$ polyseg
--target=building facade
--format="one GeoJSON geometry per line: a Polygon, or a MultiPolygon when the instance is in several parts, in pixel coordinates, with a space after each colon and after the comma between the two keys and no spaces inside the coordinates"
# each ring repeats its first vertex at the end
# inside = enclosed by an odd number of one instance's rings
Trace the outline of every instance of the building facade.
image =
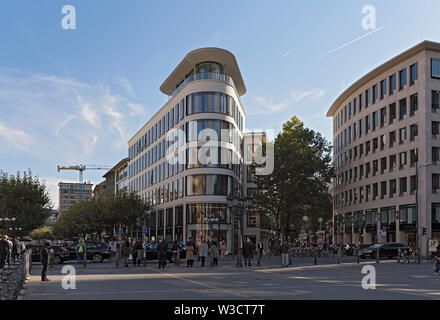
{"type": "Polygon", "coordinates": [[[69,183],[61,182],[57,185],[59,185],[59,215],[61,215],[65,212],[76,203],[80,202],[81,186],[82,188],[82,200],[88,200],[92,198],[92,188],[93,184],[87,183],[79,184],[81,183],[69,183]]]}
{"type": "Polygon", "coordinates": [[[242,144],[245,125],[245,113],[239,97],[247,92],[237,63],[233,54],[225,50],[216,48],[204,48],[191,51],[175,69],[159,89],[169,97],[168,101],[129,141],[128,188],[141,196],[151,207],[146,223],[150,228],[149,239],[160,239],[187,241],[191,236],[197,243],[202,239],[225,239],[229,253],[232,247],[233,220],[226,198],[229,193],[243,194],[243,167],[242,144]]]}
{"type": "Polygon", "coordinates": [[[416,244],[417,233],[422,256],[426,254],[428,239],[440,239],[440,84],[440,43],[425,41],[395,57],[372,71],[353,84],[340,95],[329,109],[327,116],[333,118],[334,157],[336,173],[332,188],[334,211],[334,241],[338,243],[361,243],[368,244],[377,242],[394,241],[403,242],[409,245],[416,244]]]}

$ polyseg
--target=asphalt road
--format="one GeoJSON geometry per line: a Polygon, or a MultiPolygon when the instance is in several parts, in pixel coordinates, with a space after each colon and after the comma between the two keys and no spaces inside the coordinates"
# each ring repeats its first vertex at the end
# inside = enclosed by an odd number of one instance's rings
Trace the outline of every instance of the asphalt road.
{"type": "Polygon", "coordinates": [[[66,290],[62,288],[62,279],[67,275],[60,272],[61,268],[69,263],[48,268],[49,282],[40,282],[41,264],[34,264],[31,273],[31,281],[27,284],[25,299],[61,300],[126,299],[152,299],[177,300],[188,299],[193,300],[250,299],[384,299],[402,300],[407,299],[440,299],[440,276],[434,274],[432,265],[425,262],[418,264],[399,264],[393,260],[385,260],[378,264],[373,261],[362,260],[358,265],[354,259],[346,258],[343,264],[338,264],[335,258],[320,258],[316,267],[311,258],[294,258],[292,267],[280,268],[281,257],[273,257],[262,262],[262,266],[257,267],[255,262],[252,267],[236,268],[231,258],[220,262],[220,267],[201,267],[199,262],[192,269],[185,266],[178,267],[168,264],[165,269],[158,269],[156,263],[151,262],[145,267],[117,267],[109,263],[94,264],[89,262],[86,268],[78,268],[76,275],[76,289],[66,290]],[[362,279],[365,275],[361,273],[363,266],[368,264],[374,266],[376,271],[376,289],[364,290],[361,285],[362,279]]]}

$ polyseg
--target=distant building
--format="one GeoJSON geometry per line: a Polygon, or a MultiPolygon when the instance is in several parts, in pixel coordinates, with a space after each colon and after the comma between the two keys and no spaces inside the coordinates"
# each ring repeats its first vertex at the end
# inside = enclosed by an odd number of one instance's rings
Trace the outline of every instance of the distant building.
{"type": "Polygon", "coordinates": [[[95,188],[93,190],[93,197],[96,198],[100,198],[106,195],[106,181],[104,181],[95,186],[95,188]]]}
{"type": "Polygon", "coordinates": [[[48,227],[52,227],[56,221],[56,220],[58,216],[58,210],[50,210],[50,214],[47,220],[46,221],[45,226],[48,227]]]}
{"type": "MultiPolygon", "coordinates": [[[[98,185],[103,185],[105,194],[108,196],[112,197],[117,194],[121,192],[128,192],[128,181],[127,183],[128,174],[127,169],[129,161],[129,158],[127,157],[118,162],[117,164],[104,175],[105,181],[104,181],[98,185]]],[[[102,187],[100,187],[99,191],[102,191],[102,187]]]]}
{"type": "Polygon", "coordinates": [[[80,202],[80,187],[82,186],[82,200],[88,200],[92,198],[92,188],[93,184],[89,183],[84,183],[81,185],[80,183],[69,183],[59,182],[59,215],[61,215],[65,212],[76,203],[80,202]]]}

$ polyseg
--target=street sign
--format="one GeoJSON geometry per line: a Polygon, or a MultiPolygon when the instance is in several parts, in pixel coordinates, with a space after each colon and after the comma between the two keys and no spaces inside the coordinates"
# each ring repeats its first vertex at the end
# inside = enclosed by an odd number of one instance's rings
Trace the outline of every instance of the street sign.
{"type": "Polygon", "coordinates": [[[437,251],[438,241],[439,240],[429,240],[429,252],[433,252],[437,251]]]}
{"type": "Polygon", "coordinates": [[[142,233],[145,234],[149,234],[149,228],[145,226],[144,226],[142,230],[142,233]]]}

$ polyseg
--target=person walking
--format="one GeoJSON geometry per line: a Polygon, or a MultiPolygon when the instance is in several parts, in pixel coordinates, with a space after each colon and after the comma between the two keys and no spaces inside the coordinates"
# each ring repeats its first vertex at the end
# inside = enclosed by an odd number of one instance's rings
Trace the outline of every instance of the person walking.
{"type": "Polygon", "coordinates": [[[289,255],[288,254],[289,246],[287,242],[288,241],[284,241],[282,245],[281,245],[282,263],[282,267],[288,267],[289,261],[288,260],[289,255]]]}
{"type": "Polygon", "coordinates": [[[440,245],[436,247],[437,251],[435,253],[434,251],[435,267],[434,272],[438,275],[440,275],[440,245]]]}
{"type": "Polygon", "coordinates": [[[116,241],[116,248],[115,255],[116,267],[119,267],[119,265],[121,258],[122,254],[121,241],[116,241]]]}
{"type": "Polygon", "coordinates": [[[10,238],[6,236],[6,239],[8,243],[8,264],[9,266],[12,262],[13,248],[13,243],[10,239],[10,238]]]}
{"type": "Polygon", "coordinates": [[[186,247],[186,255],[187,267],[191,267],[193,266],[194,258],[194,249],[193,245],[191,241],[188,241],[186,247]]]}
{"type": "Polygon", "coordinates": [[[134,252],[136,252],[136,260],[134,256],[133,259],[135,259],[135,261],[134,265],[136,265],[140,266],[142,261],[144,257],[143,254],[143,248],[142,243],[140,239],[138,239],[135,244],[133,250],[134,248],[134,252]]]}
{"type": "Polygon", "coordinates": [[[21,242],[19,237],[16,237],[15,240],[14,244],[15,248],[15,257],[14,261],[15,260],[22,254],[22,242],[21,242]]]}
{"type": "Polygon", "coordinates": [[[7,256],[8,258],[9,245],[6,239],[7,239],[5,234],[0,240],[0,268],[2,269],[4,266],[6,262],[7,256]]]}
{"type": "Polygon", "coordinates": [[[122,253],[124,261],[124,266],[127,267],[128,267],[128,262],[130,254],[130,242],[127,240],[126,239],[123,245],[122,252],[122,253]]]}
{"type": "Polygon", "coordinates": [[[208,256],[209,250],[207,242],[203,239],[200,245],[199,250],[199,255],[201,259],[201,266],[204,267],[205,265],[205,261],[208,256]]]}
{"type": "Polygon", "coordinates": [[[217,266],[218,266],[219,253],[219,249],[218,245],[216,241],[212,241],[214,242],[211,245],[210,251],[211,251],[212,262],[212,266],[216,267],[217,266]]]}
{"type": "Polygon", "coordinates": [[[40,261],[42,264],[42,268],[41,281],[49,281],[49,279],[47,277],[47,268],[49,260],[49,255],[50,243],[48,242],[46,242],[42,248],[40,250],[40,261]]]}
{"type": "Polygon", "coordinates": [[[176,266],[180,266],[180,248],[176,239],[173,243],[172,249],[173,259],[174,262],[176,266]]]}
{"type": "Polygon", "coordinates": [[[160,239],[158,244],[157,247],[157,253],[159,265],[159,268],[165,268],[166,264],[166,260],[167,248],[166,244],[164,243],[162,239],[160,239]]]}
{"type": "Polygon", "coordinates": [[[79,240],[79,244],[78,244],[76,249],[77,261],[77,267],[79,268],[83,262],[84,258],[84,254],[85,248],[84,240],[80,239],[82,240],[79,240]]]}
{"type": "Polygon", "coordinates": [[[116,250],[117,246],[116,242],[114,238],[112,238],[108,245],[109,245],[111,253],[110,258],[110,262],[114,262],[116,258],[116,250]]]}
{"type": "Polygon", "coordinates": [[[224,259],[225,258],[226,246],[225,240],[222,240],[220,244],[221,259],[224,259]]]}
{"type": "Polygon", "coordinates": [[[260,240],[257,247],[258,249],[259,255],[259,259],[261,260],[263,256],[264,246],[261,240],[260,240]]]}
{"type": "Polygon", "coordinates": [[[251,242],[249,238],[248,238],[243,248],[243,253],[245,260],[245,266],[251,266],[251,261],[253,253],[253,250],[251,242]]]}

